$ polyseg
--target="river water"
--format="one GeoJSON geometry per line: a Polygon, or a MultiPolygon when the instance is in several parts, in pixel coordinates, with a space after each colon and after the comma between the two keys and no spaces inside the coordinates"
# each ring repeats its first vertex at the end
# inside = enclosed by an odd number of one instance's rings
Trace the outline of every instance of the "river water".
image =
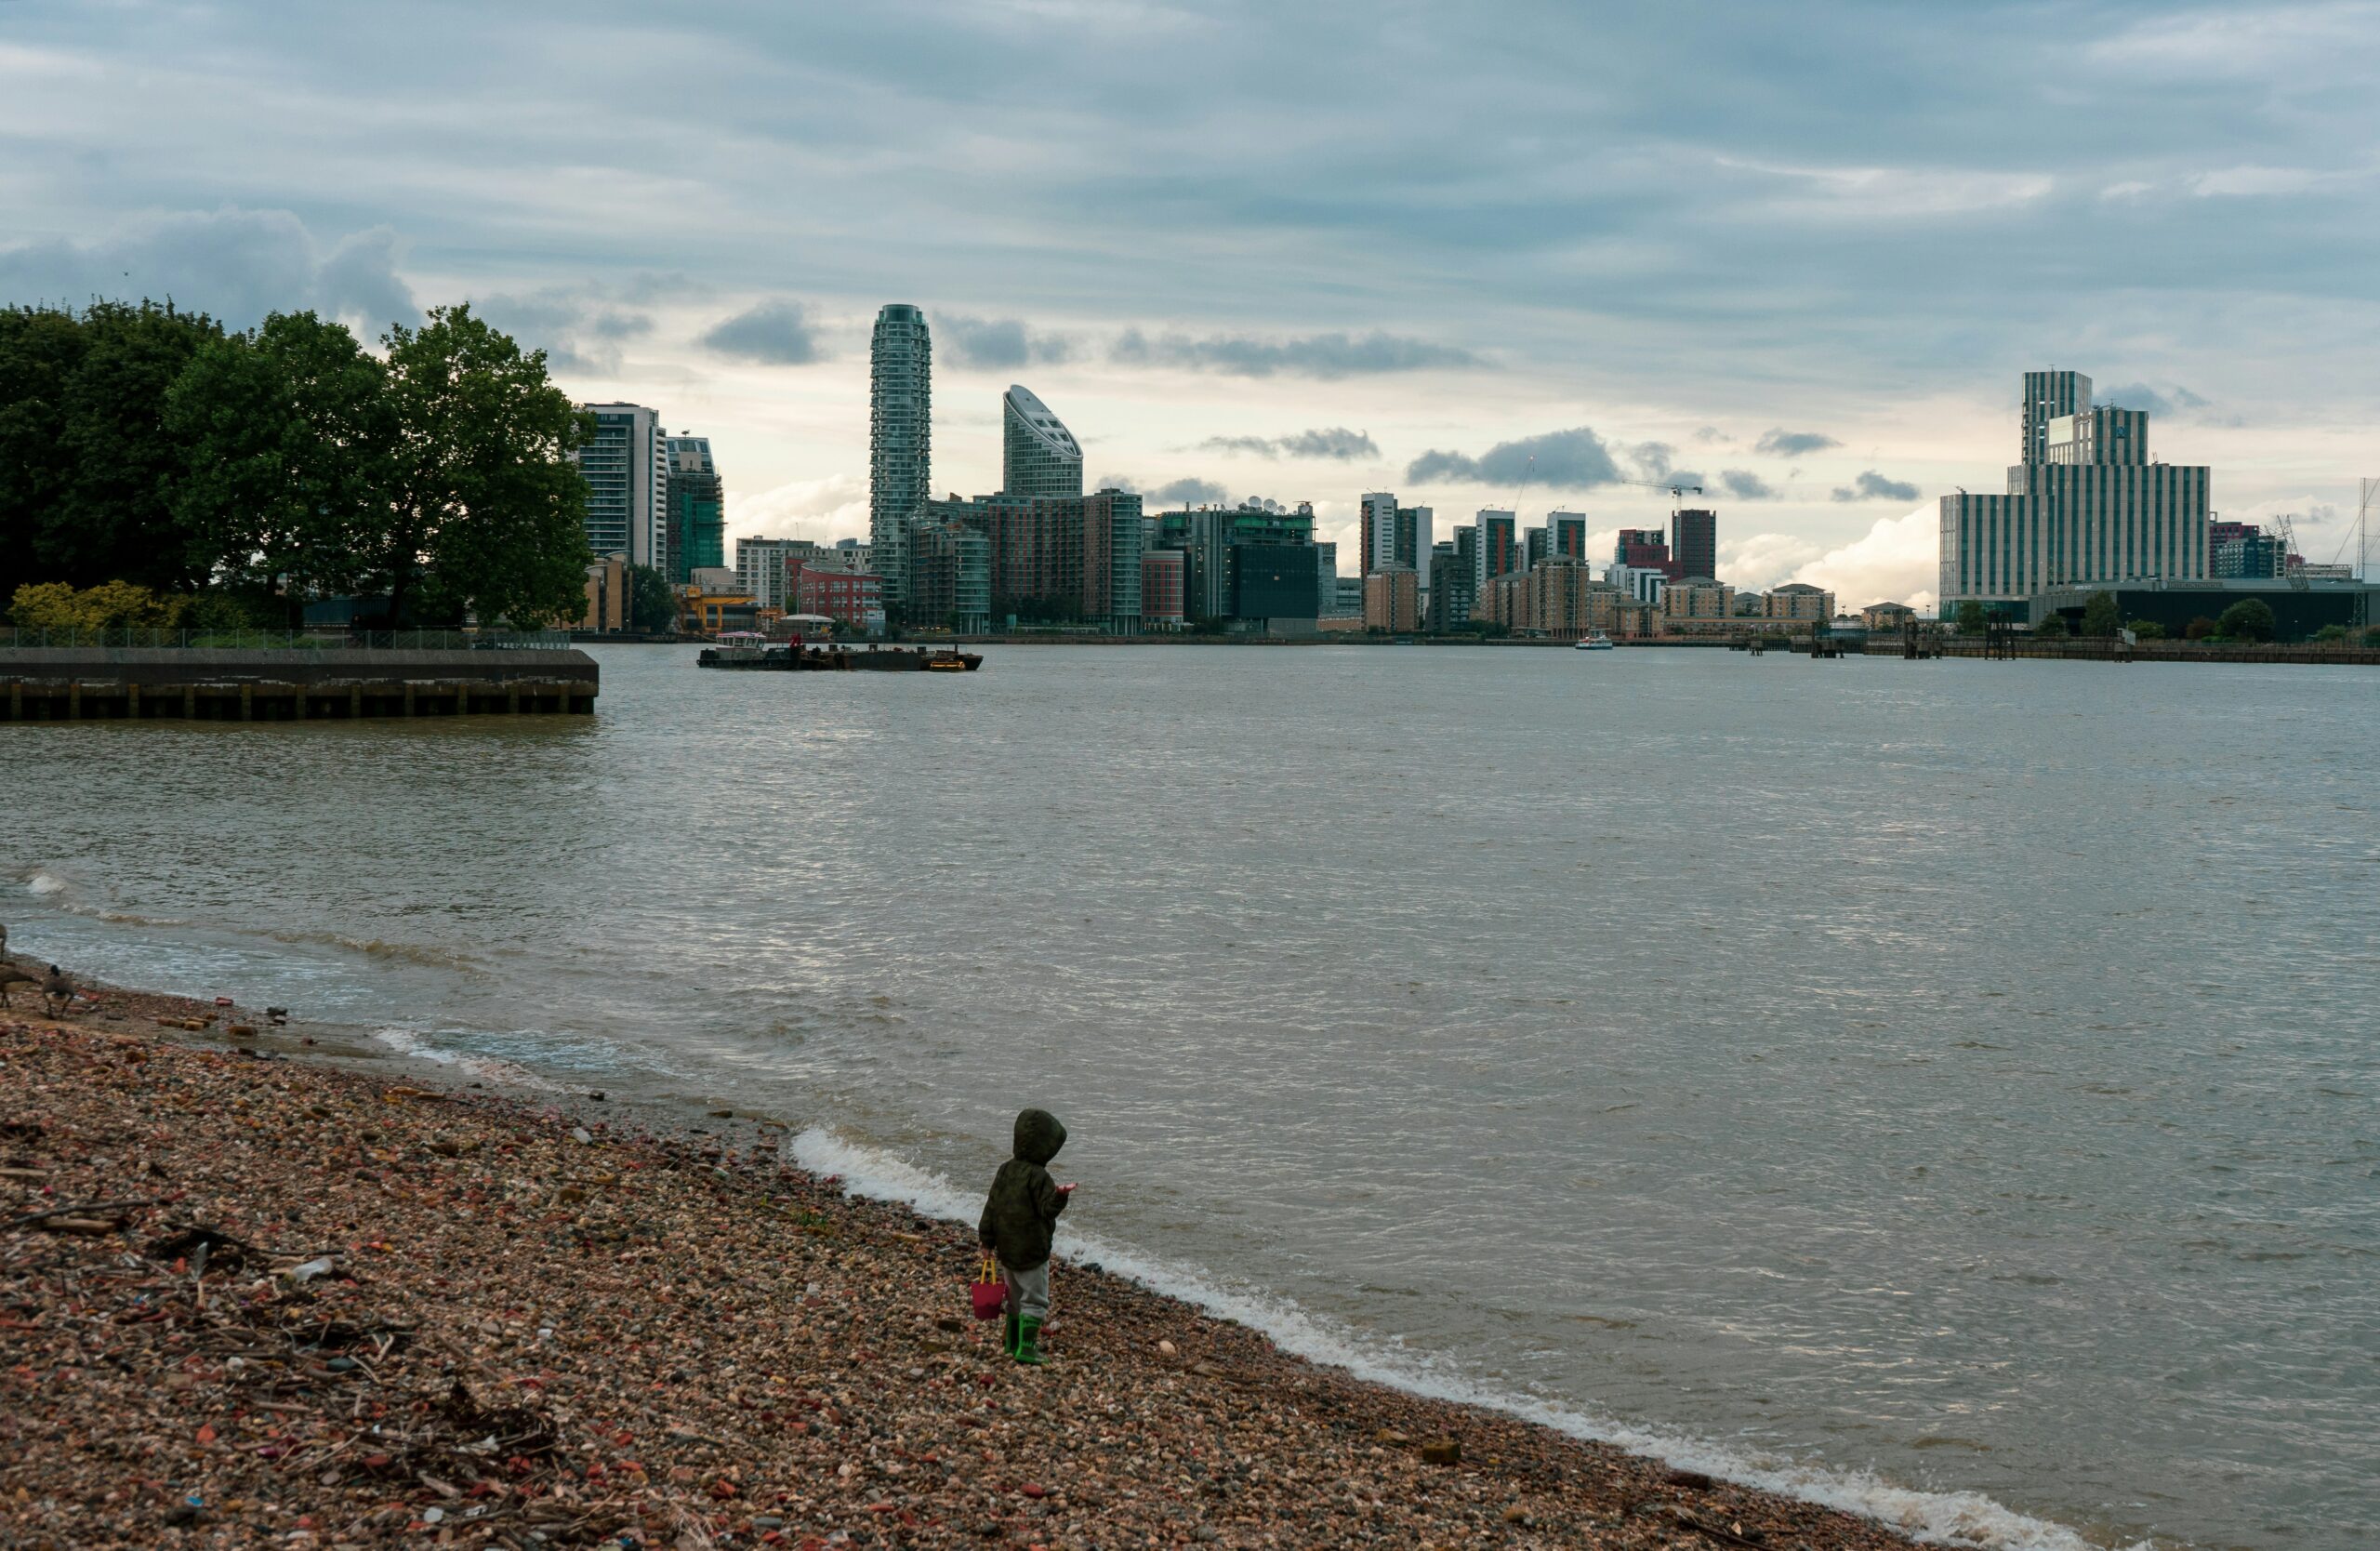
{"type": "Polygon", "coordinates": [[[975,676],[703,673],[681,648],[605,648],[599,718],[364,724],[0,726],[0,877],[17,948],[125,982],[277,1002],[448,1059],[506,1061],[548,1080],[727,1100],[790,1120],[803,1161],[970,1218],[1020,1105],[1048,1105],[1069,1123],[1075,1251],[1269,1328],[1295,1349],[1989,1544],[2347,1548],[2380,1537],[2380,675],[2356,669],[1803,659],[1704,651],[997,647],[975,676]]]}

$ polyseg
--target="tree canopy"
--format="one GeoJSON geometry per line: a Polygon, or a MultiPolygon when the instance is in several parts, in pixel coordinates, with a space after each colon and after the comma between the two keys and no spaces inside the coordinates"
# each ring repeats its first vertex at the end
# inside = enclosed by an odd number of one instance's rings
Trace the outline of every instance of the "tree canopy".
{"type": "Polygon", "coordinates": [[[1987,623],[1987,615],[1983,604],[1978,600],[1969,599],[1959,603],[1954,616],[1955,629],[1962,634],[1975,634],[1983,632],[1987,623]]]}
{"type": "Polygon", "coordinates": [[[2115,596],[2111,591],[2101,590],[2092,593],[2086,601],[2078,632],[2082,637],[2109,638],[2115,636],[2123,624],[2115,596]]]}
{"type": "Polygon", "coordinates": [[[2247,597],[2227,607],[2216,621],[2217,632],[2225,639],[2252,642],[2270,642],[2276,633],[2276,618],[2270,607],[2263,599],[2247,597]]]}
{"type": "Polygon", "coordinates": [[[583,609],[585,484],[571,455],[592,437],[591,422],[548,379],[543,351],[526,352],[464,306],[432,311],[420,328],[392,327],[375,355],[341,325],[309,312],[274,313],[253,330],[229,334],[211,319],[157,304],[99,301],[84,310],[20,307],[0,311],[0,598],[43,583],[81,590],[117,581],[167,594],[209,590],[293,614],[308,598],[358,592],[385,594],[392,621],[451,625],[469,616],[526,625],[575,617],[583,609]]]}

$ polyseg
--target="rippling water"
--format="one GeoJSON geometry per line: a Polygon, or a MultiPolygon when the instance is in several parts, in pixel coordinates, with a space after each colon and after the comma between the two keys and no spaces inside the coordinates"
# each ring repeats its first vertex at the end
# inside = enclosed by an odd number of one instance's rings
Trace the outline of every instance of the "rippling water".
{"type": "Polygon", "coordinates": [[[970,1207],[1023,1103],[1064,1115],[1085,1250],[1270,1324],[1291,1343],[1429,1389],[1502,1398],[1561,1422],[1998,1543],[2344,1548],[2380,1538],[2380,675],[2359,669],[1752,658],[1720,652],[1046,647],[996,651],[974,677],[714,675],[674,648],[606,649],[602,717],[572,723],[0,726],[0,870],[19,946],[123,980],[279,1001],[422,1047],[764,1107],[798,1122],[806,1159],[929,1201],[970,1207]]]}

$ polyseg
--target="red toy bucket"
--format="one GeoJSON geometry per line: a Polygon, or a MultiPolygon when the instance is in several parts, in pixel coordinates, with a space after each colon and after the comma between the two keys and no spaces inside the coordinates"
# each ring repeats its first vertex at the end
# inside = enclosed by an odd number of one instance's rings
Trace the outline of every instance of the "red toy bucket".
{"type": "Polygon", "coordinates": [[[1007,1288],[992,1257],[986,1254],[981,1262],[971,1290],[973,1315],[977,1319],[987,1320],[1001,1317],[1005,1310],[1007,1299],[1007,1288]]]}

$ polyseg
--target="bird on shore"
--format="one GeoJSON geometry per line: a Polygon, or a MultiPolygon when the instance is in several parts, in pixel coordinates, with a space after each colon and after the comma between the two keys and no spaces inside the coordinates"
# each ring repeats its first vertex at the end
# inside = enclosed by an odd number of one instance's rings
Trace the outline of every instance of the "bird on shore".
{"type": "Polygon", "coordinates": [[[11,988],[17,983],[37,986],[41,983],[38,976],[4,956],[0,956],[0,1007],[12,1006],[11,988]]]}
{"type": "Polygon", "coordinates": [[[42,985],[45,1007],[52,1017],[63,1016],[71,1009],[75,992],[74,982],[56,964],[51,964],[42,985]]]}
{"type": "Polygon", "coordinates": [[[275,1026],[283,1026],[286,1024],[289,1013],[284,1008],[268,1006],[265,1011],[269,1021],[275,1026]]]}

